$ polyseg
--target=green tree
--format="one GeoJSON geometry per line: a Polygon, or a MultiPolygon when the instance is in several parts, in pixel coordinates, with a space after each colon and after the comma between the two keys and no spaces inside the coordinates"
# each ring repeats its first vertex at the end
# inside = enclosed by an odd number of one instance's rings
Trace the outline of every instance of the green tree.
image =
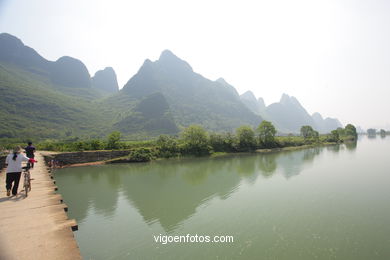
{"type": "Polygon", "coordinates": [[[222,134],[215,133],[211,133],[210,136],[209,140],[210,144],[212,147],[214,152],[223,152],[225,151],[225,147],[224,138],[222,135],[222,134]]]}
{"type": "Polygon", "coordinates": [[[319,140],[319,133],[312,128],[311,126],[307,125],[303,126],[302,126],[300,130],[302,136],[305,140],[305,142],[318,142],[319,140]]]}
{"type": "Polygon", "coordinates": [[[344,136],[345,136],[345,129],[344,129],[340,127],[339,127],[335,130],[338,132],[339,136],[339,137],[344,136]]]}
{"type": "Polygon", "coordinates": [[[220,133],[222,134],[216,133],[211,133],[210,136],[209,142],[211,146],[215,152],[231,152],[236,151],[236,143],[237,143],[234,135],[230,133],[220,133]]]}
{"type": "Polygon", "coordinates": [[[107,148],[110,149],[118,149],[120,147],[120,143],[121,133],[118,131],[113,131],[108,137],[107,144],[107,148]]]}
{"type": "Polygon", "coordinates": [[[345,135],[348,136],[354,137],[355,139],[357,138],[357,134],[356,127],[354,125],[350,124],[348,124],[345,128],[345,135]]]}
{"type": "Polygon", "coordinates": [[[236,130],[236,134],[238,139],[238,142],[239,150],[244,151],[249,151],[255,149],[256,145],[255,134],[253,130],[250,126],[241,126],[236,130]]]}
{"type": "Polygon", "coordinates": [[[155,159],[155,152],[153,148],[141,147],[133,149],[129,154],[128,159],[128,160],[132,162],[148,162],[154,159],[155,159]]]}
{"type": "Polygon", "coordinates": [[[88,150],[100,150],[104,148],[104,146],[103,142],[98,139],[92,139],[86,142],[86,146],[88,147],[88,150]]]}
{"type": "Polygon", "coordinates": [[[380,130],[380,134],[382,137],[386,136],[386,131],[383,129],[380,130]]]}
{"type": "Polygon", "coordinates": [[[173,137],[166,135],[160,135],[157,140],[156,143],[161,157],[165,157],[167,158],[175,156],[179,153],[179,149],[177,139],[173,137]]]}
{"type": "Polygon", "coordinates": [[[328,140],[334,142],[338,142],[340,141],[340,137],[339,132],[338,130],[332,130],[330,134],[330,140],[328,140]]]}
{"type": "Polygon", "coordinates": [[[196,155],[206,155],[210,153],[211,149],[209,145],[209,140],[208,133],[201,126],[197,125],[192,125],[186,128],[185,128],[181,135],[182,140],[183,144],[183,148],[185,153],[196,155]]]}
{"type": "Polygon", "coordinates": [[[300,132],[303,138],[306,139],[312,137],[313,133],[313,131],[314,131],[312,127],[308,125],[304,125],[306,126],[302,126],[300,130],[300,132]]]}
{"type": "Polygon", "coordinates": [[[272,123],[268,121],[264,120],[260,123],[260,124],[257,129],[257,131],[259,135],[259,143],[261,146],[268,147],[273,147],[275,144],[275,138],[276,130],[272,123]]]}

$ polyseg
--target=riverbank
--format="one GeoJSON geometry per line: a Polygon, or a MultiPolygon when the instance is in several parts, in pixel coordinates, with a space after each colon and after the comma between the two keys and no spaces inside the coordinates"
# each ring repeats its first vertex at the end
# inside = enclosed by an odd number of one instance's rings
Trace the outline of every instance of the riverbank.
{"type": "Polygon", "coordinates": [[[77,229],[76,221],[68,219],[66,212],[68,207],[63,202],[61,195],[55,193],[57,189],[44,163],[44,159],[40,153],[36,153],[36,158],[38,162],[31,171],[32,179],[32,189],[27,198],[22,191],[22,186],[23,176],[19,186],[19,193],[15,196],[7,197],[4,186],[6,174],[4,169],[0,174],[0,213],[0,259],[29,259],[81,259],[80,252],[72,231],[77,229]]]}
{"type": "MultiPolygon", "coordinates": [[[[129,156],[131,150],[121,150],[103,151],[99,150],[97,151],[67,152],[53,152],[45,151],[41,152],[44,157],[47,164],[49,164],[54,160],[58,167],[74,167],[96,165],[119,163],[135,163],[129,156]]],[[[230,156],[240,154],[263,153],[271,153],[287,151],[292,151],[311,148],[325,146],[336,145],[339,143],[333,142],[323,142],[325,143],[320,143],[296,146],[291,146],[279,148],[263,149],[258,149],[248,152],[216,152],[209,155],[201,156],[202,157],[216,158],[230,156]]],[[[176,156],[170,158],[178,158],[182,159],[198,157],[200,156],[186,155],[188,156],[176,156]]],[[[162,160],[167,158],[156,157],[152,160],[162,160]]]]}

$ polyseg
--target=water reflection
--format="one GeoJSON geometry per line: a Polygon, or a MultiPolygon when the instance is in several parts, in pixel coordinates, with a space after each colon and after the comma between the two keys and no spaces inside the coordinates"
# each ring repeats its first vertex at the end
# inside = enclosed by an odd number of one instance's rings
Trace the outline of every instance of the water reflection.
{"type": "Polygon", "coordinates": [[[353,141],[347,142],[346,141],[345,146],[347,149],[347,150],[351,151],[355,151],[357,146],[357,140],[353,141]]]}
{"type": "MultiPolygon", "coordinates": [[[[151,224],[157,221],[166,232],[173,231],[196,212],[197,208],[212,199],[226,200],[239,189],[242,184],[254,184],[259,177],[264,180],[276,175],[281,175],[287,179],[299,174],[314,161],[315,157],[319,155],[326,149],[337,153],[340,148],[337,146],[324,148],[315,148],[296,151],[249,155],[237,155],[213,159],[205,158],[189,160],[168,160],[142,164],[129,164],[86,167],[61,169],[56,172],[56,178],[62,194],[67,204],[71,205],[72,216],[81,224],[87,216],[90,209],[99,214],[109,218],[117,213],[118,197],[121,196],[136,209],[142,217],[145,223],[151,224]]],[[[347,147],[347,149],[356,149],[356,143],[347,147]]]]}

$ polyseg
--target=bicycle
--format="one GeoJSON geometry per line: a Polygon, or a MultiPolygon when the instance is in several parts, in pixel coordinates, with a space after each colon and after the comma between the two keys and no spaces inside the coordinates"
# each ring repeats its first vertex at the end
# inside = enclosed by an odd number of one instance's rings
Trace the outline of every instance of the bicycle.
{"type": "Polygon", "coordinates": [[[31,179],[30,168],[30,164],[27,164],[27,166],[23,167],[22,166],[24,179],[23,185],[26,197],[28,196],[28,192],[31,191],[31,179]]]}

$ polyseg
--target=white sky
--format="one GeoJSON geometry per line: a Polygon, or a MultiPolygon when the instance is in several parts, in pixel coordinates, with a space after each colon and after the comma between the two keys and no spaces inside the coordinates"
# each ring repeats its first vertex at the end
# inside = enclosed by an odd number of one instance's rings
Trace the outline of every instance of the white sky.
{"type": "Polygon", "coordinates": [[[321,1],[311,0],[233,1],[223,0],[131,0],[127,1],[109,0],[0,0],[0,32],[9,32],[50,60],[66,55],[83,60],[92,75],[98,70],[110,65],[115,69],[121,87],[135,74],[146,58],[156,60],[164,49],[169,49],[192,66],[195,71],[212,80],[223,77],[241,93],[251,89],[257,97],[263,97],[267,105],[278,100],[283,92],[295,96],[310,113],[318,111],[324,116],[337,117],[345,124],[350,122],[363,127],[385,127],[390,129],[390,119],[385,111],[390,111],[390,0],[331,0],[321,1]]]}

